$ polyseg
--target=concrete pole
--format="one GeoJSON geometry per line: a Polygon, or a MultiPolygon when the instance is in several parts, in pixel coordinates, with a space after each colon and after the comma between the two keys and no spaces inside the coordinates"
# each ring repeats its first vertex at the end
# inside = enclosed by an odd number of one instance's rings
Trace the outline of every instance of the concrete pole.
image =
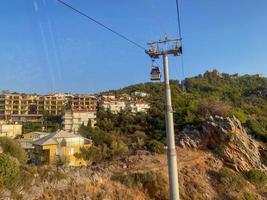
{"type": "Polygon", "coordinates": [[[170,192],[170,200],[180,200],[179,193],[178,172],[176,154],[175,141],[174,132],[173,113],[171,99],[171,91],[169,81],[169,72],[168,59],[168,55],[164,53],[163,58],[164,71],[165,91],[165,119],[166,127],[167,143],[168,149],[167,153],[168,161],[169,184],[170,192]]]}

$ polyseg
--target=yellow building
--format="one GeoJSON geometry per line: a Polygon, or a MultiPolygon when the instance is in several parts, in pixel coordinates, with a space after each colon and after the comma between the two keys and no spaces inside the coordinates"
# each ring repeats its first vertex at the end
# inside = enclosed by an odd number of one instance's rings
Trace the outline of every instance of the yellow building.
{"type": "Polygon", "coordinates": [[[37,140],[32,143],[34,147],[34,156],[36,160],[40,163],[47,164],[55,164],[60,157],[63,160],[67,161],[68,165],[71,166],[77,166],[86,165],[86,161],[82,160],[83,159],[78,159],[74,156],[75,154],[80,152],[80,148],[83,147],[89,147],[92,145],[92,141],[83,137],[79,135],[73,134],[73,133],[61,130],[57,132],[49,134],[49,135],[44,137],[37,140]]]}
{"type": "Polygon", "coordinates": [[[96,97],[87,95],[76,94],[76,95],[69,96],[69,97],[68,101],[71,107],[71,110],[78,110],[95,111],[96,109],[96,97]]]}

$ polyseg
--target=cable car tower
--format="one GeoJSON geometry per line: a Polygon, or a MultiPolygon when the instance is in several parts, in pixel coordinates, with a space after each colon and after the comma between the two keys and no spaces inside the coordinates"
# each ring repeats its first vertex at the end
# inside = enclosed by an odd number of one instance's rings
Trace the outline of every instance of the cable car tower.
{"type": "Polygon", "coordinates": [[[149,49],[145,51],[150,57],[151,57],[152,61],[151,78],[152,81],[158,81],[161,79],[161,75],[159,67],[155,62],[155,59],[158,59],[162,54],[162,56],[170,54],[172,54],[175,56],[182,54],[182,52],[181,39],[169,39],[166,37],[162,40],[161,40],[154,42],[147,43],[149,47],[149,49]],[[173,46],[169,47],[170,43],[173,46]],[[168,47],[168,48],[165,47],[169,46],[168,47]]]}
{"type": "MultiPolygon", "coordinates": [[[[182,48],[181,39],[170,39],[166,37],[164,39],[154,42],[147,43],[149,49],[145,51],[151,58],[152,60],[159,59],[162,55],[163,59],[164,73],[165,95],[165,116],[166,130],[167,140],[168,152],[167,150],[168,164],[169,181],[170,187],[170,200],[180,200],[179,193],[178,173],[176,153],[175,142],[174,131],[173,114],[173,110],[171,100],[171,91],[169,81],[169,72],[168,59],[168,55],[180,56],[182,53],[182,48]]],[[[159,67],[154,67],[152,63],[151,80],[160,80],[161,74],[160,76],[159,67]]]]}

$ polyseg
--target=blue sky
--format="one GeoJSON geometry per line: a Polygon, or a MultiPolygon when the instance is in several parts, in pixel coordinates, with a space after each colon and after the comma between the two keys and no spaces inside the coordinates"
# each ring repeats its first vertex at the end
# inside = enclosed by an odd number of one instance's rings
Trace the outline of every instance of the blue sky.
{"type": "MultiPolygon", "coordinates": [[[[92,93],[105,90],[119,88],[132,84],[149,81],[149,75],[151,67],[151,61],[143,51],[130,44],[108,31],[61,5],[55,0],[10,0],[2,2],[0,9],[0,47],[0,90],[43,93],[50,92],[71,92],[92,93]]],[[[267,1],[263,0],[252,1],[248,0],[180,0],[184,55],[184,69],[185,77],[196,75],[215,68],[222,72],[231,73],[249,74],[262,73],[267,76],[267,1]]],[[[132,1],[120,0],[64,0],[89,15],[146,47],[146,42],[162,38],[166,32],[171,37],[177,36],[177,26],[175,4],[175,0],[136,0],[132,1]]],[[[180,57],[170,57],[170,70],[172,79],[183,79],[180,57]]]]}

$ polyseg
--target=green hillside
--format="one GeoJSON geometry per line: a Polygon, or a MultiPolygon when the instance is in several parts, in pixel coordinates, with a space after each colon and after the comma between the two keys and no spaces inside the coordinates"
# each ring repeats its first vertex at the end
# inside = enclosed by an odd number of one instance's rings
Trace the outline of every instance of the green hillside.
{"type": "MultiPolygon", "coordinates": [[[[225,74],[220,74],[218,71],[214,70],[211,72],[206,72],[202,75],[186,79],[184,84],[187,91],[181,91],[181,85],[176,81],[171,81],[172,97],[176,130],[181,129],[184,125],[192,123],[196,125],[202,120],[212,115],[219,115],[228,116],[235,115],[251,133],[258,139],[267,142],[267,78],[262,77],[259,75],[246,75],[242,76],[225,74]]],[[[147,99],[152,105],[147,117],[150,124],[151,131],[164,131],[164,114],[163,109],[164,85],[161,83],[145,83],[131,86],[115,91],[117,93],[127,93],[129,94],[134,91],[141,91],[151,94],[147,99]]]]}

